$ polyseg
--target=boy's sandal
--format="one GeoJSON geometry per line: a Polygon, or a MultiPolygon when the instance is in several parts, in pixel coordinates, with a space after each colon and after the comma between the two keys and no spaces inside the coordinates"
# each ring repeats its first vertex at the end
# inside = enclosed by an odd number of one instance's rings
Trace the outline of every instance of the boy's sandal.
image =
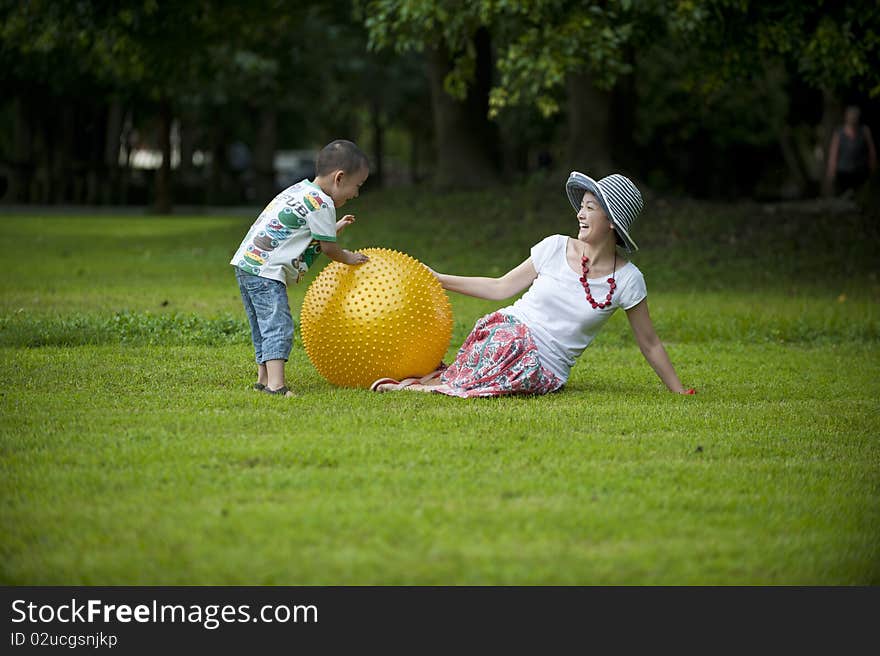
{"type": "Polygon", "coordinates": [[[253,389],[257,391],[262,391],[267,387],[263,384],[258,382],[253,384],[253,389]]]}
{"type": "Polygon", "coordinates": [[[287,386],[283,386],[275,390],[273,390],[265,386],[262,391],[265,393],[273,395],[290,396],[294,396],[287,386]]]}

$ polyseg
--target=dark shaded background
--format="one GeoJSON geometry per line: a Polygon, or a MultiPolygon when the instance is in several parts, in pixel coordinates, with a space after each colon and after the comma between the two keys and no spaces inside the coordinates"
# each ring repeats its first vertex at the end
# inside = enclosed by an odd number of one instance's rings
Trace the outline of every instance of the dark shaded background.
{"type": "Polygon", "coordinates": [[[865,124],[880,130],[880,63],[877,58],[880,11],[873,2],[758,2],[730,3],[714,0],[686,3],[577,2],[515,3],[395,0],[321,1],[295,5],[271,0],[244,3],[178,2],[0,2],[0,203],[150,205],[165,213],[175,205],[261,204],[289,183],[309,175],[313,152],[334,138],[355,139],[372,157],[371,188],[413,185],[462,189],[553,180],[575,168],[598,176],[620,169],[654,192],[696,198],[778,200],[814,198],[821,193],[827,146],[847,104],[861,105],[865,124]]]}

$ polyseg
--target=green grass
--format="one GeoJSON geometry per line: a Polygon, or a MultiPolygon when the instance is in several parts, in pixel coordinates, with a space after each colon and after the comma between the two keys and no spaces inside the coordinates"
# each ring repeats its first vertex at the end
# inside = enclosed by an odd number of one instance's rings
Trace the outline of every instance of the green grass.
{"type": "MultiPolygon", "coordinates": [[[[543,397],[463,400],[438,396],[377,394],[331,387],[313,370],[298,340],[287,373],[300,397],[289,401],[249,391],[254,372],[248,334],[229,261],[252,216],[0,216],[0,246],[25,256],[0,281],[0,582],[14,585],[239,584],[308,585],[378,584],[873,585],[880,583],[880,295],[877,229],[859,215],[765,213],[760,207],[654,203],[637,226],[637,263],[647,277],[652,316],[682,379],[700,390],[694,398],[666,393],[636,347],[620,312],[579,361],[564,392],[543,397]]],[[[360,220],[343,237],[345,247],[387,246],[404,251],[440,270],[466,274],[499,274],[527,257],[529,245],[554,232],[571,232],[573,218],[560,192],[527,189],[439,196],[413,191],[368,194],[350,204],[360,220]]],[[[478,316],[501,305],[450,294],[456,316],[450,358],[478,316]]],[[[290,294],[295,316],[314,272],[290,294]]]]}

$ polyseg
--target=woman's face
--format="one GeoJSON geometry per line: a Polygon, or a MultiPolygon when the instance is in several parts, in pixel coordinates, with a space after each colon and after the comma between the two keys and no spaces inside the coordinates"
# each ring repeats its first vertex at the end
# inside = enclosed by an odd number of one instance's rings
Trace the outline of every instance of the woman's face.
{"type": "Polygon", "coordinates": [[[612,226],[605,212],[592,192],[585,192],[580,209],[577,214],[579,229],[577,237],[579,241],[597,243],[612,234],[612,226]]]}

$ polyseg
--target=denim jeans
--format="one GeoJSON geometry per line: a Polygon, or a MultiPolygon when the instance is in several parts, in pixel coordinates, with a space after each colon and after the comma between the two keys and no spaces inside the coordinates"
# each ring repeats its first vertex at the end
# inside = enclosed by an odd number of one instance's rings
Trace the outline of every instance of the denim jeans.
{"type": "Polygon", "coordinates": [[[236,276],[250,326],[256,361],[260,365],[268,360],[288,360],[292,348],[294,325],[290,311],[286,286],[278,281],[249,274],[235,266],[236,276]]]}

